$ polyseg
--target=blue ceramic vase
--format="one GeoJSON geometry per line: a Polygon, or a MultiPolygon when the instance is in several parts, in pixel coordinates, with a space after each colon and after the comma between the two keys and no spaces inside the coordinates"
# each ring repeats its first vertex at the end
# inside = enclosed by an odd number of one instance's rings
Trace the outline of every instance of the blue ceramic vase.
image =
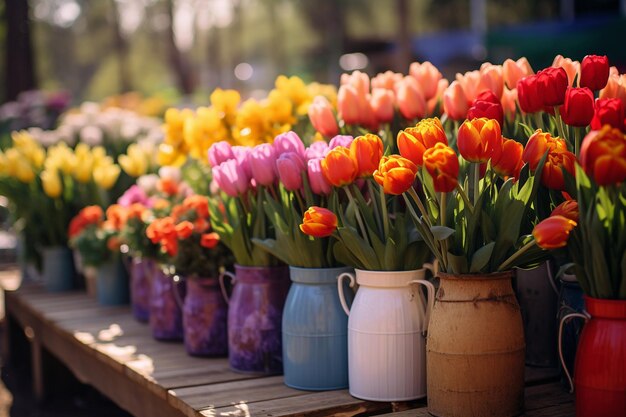
{"type": "Polygon", "coordinates": [[[45,287],[48,291],[55,292],[70,290],[74,288],[75,272],[74,261],[72,252],[69,248],[60,246],[48,247],[43,249],[43,267],[42,276],[45,287]]]}
{"type": "Polygon", "coordinates": [[[129,282],[126,268],[119,256],[113,256],[112,258],[97,267],[97,299],[99,304],[104,305],[123,305],[129,303],[129,282]]]}
{"type": "MultiPolygon", "coordinates": [[[[290,276],[292,284],[288,294],[283,313],[282,329],[283,341],[283,360],[285,384],[293,388],[305,390],[326,390],[343,389],[348,387],[348,366],[347,333],[348,316],[343,311],[337,290],[337,278],[341,273],[353,271],[351,268],[304,268],[290,267],[290,276]]],[[[351,303],[352,290],[344,292],[351,303]]]]}

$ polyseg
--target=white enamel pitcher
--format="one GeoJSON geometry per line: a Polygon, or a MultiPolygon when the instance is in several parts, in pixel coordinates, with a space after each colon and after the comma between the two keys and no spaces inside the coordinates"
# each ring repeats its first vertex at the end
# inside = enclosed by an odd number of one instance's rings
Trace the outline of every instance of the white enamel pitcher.
{"type": "Polygon", "coordinates": [[[341,274],[338,279],[338,289],[341,303],[348,317],[348,349],[349,391],[352,396],[366,400],[381,401],[406,401],[426,397],[426,335],[429,319],[435,301],[435,288],[425,277],[426,268],[436,273],[432,265],[426,263],[423,269],[408,271],[370,271],[355,269],[356,277],[348,272],[341,274]],[[342,282],[344,278],[349,278],[351,287],[360,285],[350,311],[345,301],[342,282]],[[422,285],[427,288],[427,298],[423,293],[415,284],[422,285]]]}

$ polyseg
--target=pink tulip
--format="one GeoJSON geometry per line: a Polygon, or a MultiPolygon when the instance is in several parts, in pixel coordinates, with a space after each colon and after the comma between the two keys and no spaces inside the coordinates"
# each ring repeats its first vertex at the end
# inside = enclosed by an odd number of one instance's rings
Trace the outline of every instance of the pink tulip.
{"type": "Polygon", "coordinates": [[[438,103],[442,102],[443,98],[443,92],[447,89],[449,85],[449,81],[443,77],[438,83],[437,91],[436,95],[427,101],[427,114],[433,114],[438,103]]]}
{"type": "Polygon", "coordinates": [[[371,96],[370,103],[374,113],[378,121],[384,123],[392,122],[394,115],[394,105],[395,99],[393,90],[378,88],[374,88],[371,96]]]}
{"type": "Polygon", "coordinates": [[[350,85],[342,85],[339,89],[337,98],[339,118],[343,120],[345,124],[352,125],[359,124],[361,119],[360,120],[359,103],[360,99],[356,88],[350,85]]]}
{"type": "Polygon", "coordinates": [[[380,73],[371,79],[371,84],[372,90],[379,88],[395,91],[395,85],[403,79],[403,74],[390,71],[383,72],[385,73],[380,73]]]}
{"type": "Polygon", "coordinates": [[[439,70],[434,65],[427,61],[421,64],[417,62],[412,63],[409,68],[409,73],[418,83],[425,100],[429,100],[436,95],[439,82],[443,77],[439,70]]]}
{"type": "Polygon", "coordinates": [[[275,164],[277,156],[272,145],[266,143],[255,146],[250,152],[247,159],[249,165],[252,173],[252,177],[258,185],[263,185],[268,186],[273,185],[276,177],[275,170],[275,164]]]}
{"type": "Polygon", "coordinates": [[[273,145],[274,151],[277,157],[284,153],[289,152],[293,152],[304,158],[305,151],[305,147],[302,141],[298,135],[294,131],[290,131],[279,135],[275,137],[273,145]]]}
{"type": "Polygon", "coordinates": [[[479,70],[475,70],[473,71],[469,71],[462,75],[458,73],[456,75],[456,79],[462,87],[466,98],[469,103],[473,102],[481,91],[480,90],[480,85],[481,75],[479,70]]]}
{"type": "Polygon", "coordinates": [[[503,77],[503,71],[502,66],[486,63],[481,66],[480,75],[479,94],[484,91],[488,90],[495,94],[498,99],[501,99],[504,84],[503,77]]]}
{"type": "Polygon", "coordinates": [[[248,155],[252,148],[245,146],[232,146],[232,151],[234,158],[242,168],[246,174],[247,177],[250,178],[252,177],[251,169],[248,160],[248,155]]]}
{"type": "Polygon", "coordinates": [[[580,64],[578,61],[574,61],[569,58],[566,58],[561,55],[557,55],[553,61],[552,67],[560,67],[564,68],[567,74],[568,80],[568,85],[573,87],[574,80],[576,76],[580,74],[580,64]]]}
{"type": "Polygon", "coordinates": [[[304,161],[299,154],[292,152],[286,152],[279,156],[279,157],[276,161],[276,166],[280,182],[284,185],[285,189],[292,191],[299,190],[302,186],[302,174],[305,169],[304,161]]]}
{"type": "Polygon", "coordinates": [[[511,89],[516,88],[517,82],[522,78],[526,76],[534,73],[528,61],[524,56],[516,61],[514,61],[511,59],[507,59],[503,64],[503,77],[506,85],[511,89]]]}
{"type": "Polygon", "coordinates": [[[217,166],[226,161],[230,159],[234,159],[234,155],[232,151],[231,146],[227,141],[221,141],[213,144],[209,149],[208,154],[208,158],[211,165],[213,167],[217,166]]]}
{"type": "Polygon", "coordinates": [[[333,149],[336,147],[340,146],[344,147],[349,148],[352,141],[353,141],[353,137],[348,135],[338,135],[331,139],[329,143],[329,149],[333,149]]]}
{"type": "Polygon", "coordinates": [[[249,184],[249,179],[240,165],[233,159],[224,162],[212,168],[213,179],[217,184],[221,190],[231,197],[236,197],[246,192],[249,184]]]}
{"type": "Polygon", "coordinates": [[[311,122],[316,131],[327,137],[333,136],[337,134],[339,129],[330,102],[323,96],[316,96],[308,109],[308,115],[311,122]]]}
{"type": "Polygon", "coordinates": [[[329,144],[323,141],[319,141],[311,144],[305,151],[305,158],[307,161],[312,159],[321,158],[325,156],[329,149],[329,144]]]}
{"type": "Polygon", "coordinates": [[[322,195],[326,195],[330,194],[331,190],[331,186],[326,179],[323,174],[321,168],[321,160],[324,158],[315,158],[317,159],[312,159],[307,162],[307,170],[308,178],[311,189],[315,194],[322,195]]]}
{"type": "Polygon", "coordinates": [[[454,120],[462,120],[466,117],[469,107],[469,103],[462,86],[458,81],[453,81],[443,94],[444,110],[448,117],[454,120]]]}
{"type": "Polygon", "coordinates": [[[599,92],[599,98],[617,98],[621,99],[626,108],[626,74],[621,75],[610,75],[607,83],[606,87],[599,92]]]}
{"type": "Polygon", "coordinates": [[[502,95],[501,102],[504,112],[506,118],[512,121],[515,117],[516,112],[517,90],[516,88],[511,89],[505,88],[502,95]]]}
{"type": "Polygon", "coordinates": [[[398,86],[397,95],[397,102],[400,112],[405,119],[411,120],[424,117],[426,112],[426,101],[417,81],[413,77],[407,76],[403,80],[398,86]]]}
{"type": "Polygon", "coordinates": [[[370,91],[370,80],[367,74],[357,70],[350,74],[345,73],[341,75],[341,85],[350,85],[354,87],[357,91],[358,95],[363,96],[367,95],[370,91]]]}

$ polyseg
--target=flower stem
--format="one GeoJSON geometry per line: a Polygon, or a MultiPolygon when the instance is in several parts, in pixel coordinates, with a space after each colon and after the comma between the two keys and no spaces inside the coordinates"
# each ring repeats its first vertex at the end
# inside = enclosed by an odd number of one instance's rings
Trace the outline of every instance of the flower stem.
{"type": "Polygon", "coordinates": [[[479,186],[480,188],[480,163],[475,162],[477,163],[472,163],[473,175],[473,202],[474,206],[475,206],[478,200],[480,193],[479,186]]]}
{"type": "Polygon", "coordinates": [[[384,191],[383,186],[379,185],[379,191],[381,207],[382,220],[383,224],[383,236],[385,242],[389,235],[389,221],[386,203],[386,200],[384,191]]]}
{"type": "Polygon", "coordinates": [[[497,271],[502,271],[509,267],[522,255],[534,246],[536,245],[536,241],[533,237],[533,239],[517,251],[507,259],[498,267],[497,271]]]}
{"type": "Polygon", "coordinates": [[[441,192],[440,195],[440,225],[445,227],[446,223],[446,209],[447,197],[445,192],[441,192]]]}
{"type": "Polygon", "coordinates": [[[559,132],[559,136],[565,140],[569,139],[566,135],[562,118],[559,111],[559,106],[554,106],[556,124],[558,132],[559,132]]]}
{"type": "Polygon", "coordinates": [[[384,229],[382,223],[382,221],[377,204],[374,199],[375,193],[374,189],[371,178],[366,180],[368,187],[368,189],[372,203],[374,211],[374,216],[376,220],[379,236],[382,235],[383,239],[385,237],[384,233],[384,229]]]}
{"type": "Polygon", "coordinates": [[[413,187],[410,187],[408,191],[409,195],[410,195],[417,205],[427,225],[431,228],[432,224],[430,220],[430,217],[427,211],[413,187]]]}
{"type": "Polygon", "coordinates": [[[537,126],[535,126],[543,131],[545,131],[543,120],[541,112],[535,112],[534,114],[533,112],[537,126]]]}
{"type": "Polygon", "coordinates": [[[367,231],[367,230],[363,222],[359,208],[357,203],[356,202],[349,189],[349,186],[347,186],[344,188],[349,199],[351,203],[355,205],[355,215],[360,228],[364,238],[367,242],[371,245],[367,231]]]}
{"type": "Polygon", "coordinates": [[[581,156],[580,155],[581,134],[581,129],[584,129],[579,127],[574,127],[574,143],[575,147],[574,148],[575,152],[574,152],[577,157],[581,156]]]}
{"type": "Polygon", "coordinates": [[[464,189],[463,189],[459,183],[458,184],[457,182],[456,189],[461,196],[464,201],[464,202],[469,208],[472,213],[474,209],[474,207],[464,189]]]}

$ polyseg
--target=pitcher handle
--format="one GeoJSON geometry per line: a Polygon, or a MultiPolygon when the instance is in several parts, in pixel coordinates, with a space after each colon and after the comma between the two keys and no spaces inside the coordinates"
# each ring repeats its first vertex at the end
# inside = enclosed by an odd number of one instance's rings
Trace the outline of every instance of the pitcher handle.
{"type": "Polygon", "coordinates": [[[349,286],[354,289],[355,283],[355,277],[352,273],[348,272],[344,272],[338,276],[337,284],[338,288],[339,298],[343,309],[349,317],[350,310],[345,300],[343,288],[343,279],[347,277],[351,280],[349,286]]]}
{"type": "Polygon", "coordinates": [[[219,281],[220,287],[223,297],[227,304],[229,304],[229,297],[225,287],[224,281],[224,277],[228,277],[230,278],[232,283],[236,283],[236,276],[232,273],[228,271],[224,271],[220,273],[219,277],[219,281]]]}
{"type": "Polygon", "coordinates": [[[553,276],[551,265],[551,264],[550,260],[546,261],[547,265],[548,278],[550,285],[558,297],[559,295],[559,291],[557,287],[556,282],[557,277],[553,276]]]}
{"type": "Polygon", "coordinates": [[[437,276],[439,272],[439,264],[438,259],[436,259],[432,262],[434,263],[424,263],[422,267],[430,271],[433,275],[433,277],[437,277],[437,276]]]}
{"type": "Polygon", "coordinates": [[[429,322],[431,313],[434,306],[435,298],[435,290],[434,285],[430,282],[426,280],[419,279],[410,281],[410,284],[415,284],[424,285],[427,290],[427,308],[425,313],[424,322],[424,327],[422,333],[423,336],[426,336],[428,329],[429,322]]]}
{"type": "Polygon", "coordinates": [[[172,284],[172,289],[176,303],[182,311],[183,307],[183,303],[184,304],[180,294],[179,287],[179,286],[183,280],[183,278],[176,274],[172,276],[173,286],[172,284]]]}
{"type": "Polygon", "coordinates": [[[569,383],[570,387],[570,393],[574,393],[574,387],[573,380],[569,371],[565,363],[562,350],[562,336],[563,326],[565,322],[573,318],[578,317],[583,319],[586,321],[590,318],[588,315],[581,313],[576,312],[574,313],[570,313],[566,315],[560,320],[558,336],[558,349],[560,361],[565,373],[569,383]]]}

